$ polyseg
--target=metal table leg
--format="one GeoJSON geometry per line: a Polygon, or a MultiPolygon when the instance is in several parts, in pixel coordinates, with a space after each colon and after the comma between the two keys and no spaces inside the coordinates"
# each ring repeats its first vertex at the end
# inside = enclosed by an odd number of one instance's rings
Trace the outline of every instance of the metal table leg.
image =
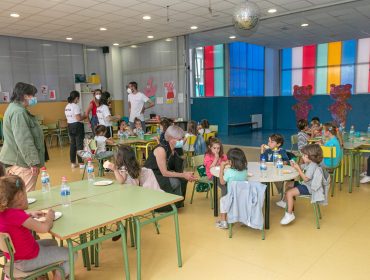
{"type": "Polygon", "coordinates": [[[214,216],[217,217],[218,215],[218,178],[214,176],[213,177],[213,189],[214,193],[213,197],[214,201],[214,216]]]}

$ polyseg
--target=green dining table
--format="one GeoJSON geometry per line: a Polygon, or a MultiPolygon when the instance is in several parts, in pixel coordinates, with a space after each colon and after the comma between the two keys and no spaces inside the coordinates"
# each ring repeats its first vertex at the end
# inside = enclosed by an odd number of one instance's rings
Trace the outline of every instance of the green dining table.
{"type": "Polygon", "coordinates": [[[87,248],[90,247],[95,251],[94,246],[103,241],[110,239],[115,236],[122,235],[122,250],[123,250],[126,279],[130,279],[130,277],[127,254],[126,235],[126,230],[122,222],[128,219],[132,219],[135,224],[136,233],[137,261],[137,279],[141,279],[141,228],[145,225],[152,223],[156,223],[160,220],[173,215],[175,228],[178,262],[178,266],[181,267],[182,263],[178,216],[177,209],[174,204],[183,199],[183,197],[159,191],[153,190],[131,185],[124,185],[116,183],[106,186],[95,186],[85,181],[77,181],[69,184],[71,188],[71,205],[67,207],[61,205],[59,187],[53,187],[50,192],[42,193],[40,190],[28,193],[28,197],[37,198],[36,202],[29,205],[29,210],[40,210],[51,208],[62,213],[62,217],[55,221],[50,233],[61,240],[66,240],[69,250],[70,272],[70,279],[74,279],[74,253],[82,249],[83,259],[88,258],[87,248]],[[168,212],[155,215],[152,217],[143,219],[142,215],[152,212],[156,209],[167,205],[171,205],[172,210],[168,212]],[[99,230],[113,224],[117,224],[117,231],[106,230],[107,232],[99,230]],[[90,232],[90,238],[86,237],[90,232]]]}

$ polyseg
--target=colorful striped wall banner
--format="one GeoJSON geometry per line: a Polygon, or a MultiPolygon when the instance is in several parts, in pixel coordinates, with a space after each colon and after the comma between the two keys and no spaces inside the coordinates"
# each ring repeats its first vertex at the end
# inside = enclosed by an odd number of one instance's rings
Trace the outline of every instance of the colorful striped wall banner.
{"type": "Polygon", "coordinates": [[[356,93],[365,93],[370,92],[370,73],[369,69],[370,53],[370,38],[367,38],[363,39],[359,39],[358,42],[357,58],[356,73],[356,93]]]}
{"type": "Polygon", "coordinates": [[[304,46],[303,49],[303,62],[302,67],[303,65],[302,80],[302,85],[305,86],[311,85],[312,87],[312,91],[314,94],[315,90],[315,76],[316,56],[316,45],[311,45],[309,46],[304,46]]]}
{"type": "Polygon", "coordinates": [[[340,85],[341,81],[341,74],[340,70],[341,70],[340,64],[341,66],[342,50],[342,42],[332,42],[328,44],[328,68],[327,89],[327,93],[331,92],[330,91],[330,86],[331,84],[340,85]]]}
{"type": "Polygon", "coordinates": [[[224,84],[224,47],[221,43],[220,45],[215,45],[214,48],[214,67],[217,69],[214,69],[214,96],[224,96],[225,91],[224,84]]]}
{"type": "Polygon", "coordinates": [[[354,90],[354,86],[355,68],[354,64],[356,63],[356,59],[357,41],[355,40],[349,40],[347,41],[343,41],[342,44],[342,56],[341,61],[342,63],[340,71],[341,73],[341,83],[339,83],[343,85],[347,84],[351,84],[352,86],[352,91],[354,90]]]}
{"type": "Polygon", "coordinates": [[[301,86],[302,84],[302,76],[303,70],[302,72],[303,58],[303,47],[296,47],[292,49],[292,86],[296,85],[301,86]]]}
{"type": "Polygon", "coordinates": [[[328,51],[328,44],[321,44],[317,45],[317,60],[316,81],[316,94],[326,94],[327,92],[327,71],[328,51]]]}
{"type": "Polygon", "coordinates": [[[214,67],[214,46],[205,46],[204,49],[204,77],[205,91],[205,95],[206,97],[210,97],[214,96],[214,73],[213,69],[214,67]]]}
{"type": "Polygon", "coordinates": [[[281,95],[284,96],[288,96],[292,95],[292,69],[291,71],[292,65],[292,50],[291,48],[287,48],[282,50],[281,55],[282,64],[281,81],[281,95]]]}

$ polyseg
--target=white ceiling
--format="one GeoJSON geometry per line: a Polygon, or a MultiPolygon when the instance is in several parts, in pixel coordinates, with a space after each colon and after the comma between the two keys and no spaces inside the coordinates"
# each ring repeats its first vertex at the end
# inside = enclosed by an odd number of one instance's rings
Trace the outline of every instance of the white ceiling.
{"type": "MultiPolygon", "coordinates": [[[[208,9],[210,0],[33,0],[0,0],[0,34],[5,35],[63,41],[68,37],[73,37],[73,42],[99,46],[111,45],[116,42],[122,45],[136,44],[179,35],[200,32],[192,36],[192,44],[197,45],[203,42],[215,43],[226,42],[229,35],[234,33],[233,28],[218,28],[230,26],[232,14],[236,5],[242,2],[241,0],[211,0],[212,16],[208,9]],[[153,18],[149,22],[142,19],[142,15],[149,15],[153,18]],[[13,12],[20,14],[20,18],[13,18],[8,15],[13,12]],[[166,19],[166,6],[169,6],[169,23],[166,19]],[[195,31],[190,30],[191,25],[196,25],[200,28],[195,31]],[[99,27],[106,27],[108,31],[99,31],[99,27]],[[154,35],[154,39],[147,39],[147,35],[154,35]]],[[[238,39],[277,48],[288,46],[305,44],[309,42],[329,41],[361,37],[370,37],[370,0],[349,1],[337,0],[271,0],[267,1],[255,0],[262,12],[263,18],[256,33],[247,38],[238,39]],[[275,8],[279,11],[272,15],[267,13],[268,8],[275,8]],[[299,26],[303,21],[310,23],[309,27],[303,29],[299,26]],[[333,5],[344,2],[352,2],[347,4],[333,5]]]]}

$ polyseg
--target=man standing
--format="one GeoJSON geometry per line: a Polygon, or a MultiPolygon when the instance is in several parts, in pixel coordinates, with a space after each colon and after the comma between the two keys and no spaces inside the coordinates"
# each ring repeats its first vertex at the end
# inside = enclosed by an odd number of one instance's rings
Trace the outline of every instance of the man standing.
{"type": "Polygon", "coordinates": [[[134,122],[135,118],[137,118],[141,120],[143,129],[145,132],[145,125],[144,114],[145,110],[154,106],[154,103],[145,95],[137,90],[137,83],[133,81],[128,84],[127,93],[128,91],[129,116],[129,120],[131,128],[134,128],[134,122]]]}

